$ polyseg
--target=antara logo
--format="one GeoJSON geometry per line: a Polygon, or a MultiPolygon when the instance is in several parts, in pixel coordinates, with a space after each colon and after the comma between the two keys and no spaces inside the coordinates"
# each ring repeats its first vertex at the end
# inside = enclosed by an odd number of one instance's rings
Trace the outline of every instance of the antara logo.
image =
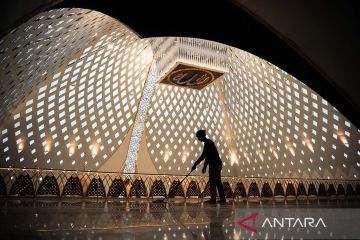
{"type": "MultiPolygon", "coordinates": [[[[306,228],[308,227],[313,228],[322,227],[327,228],[327,226],[322,218],[317,219],[309,217],[301,218],[294,218],[290,217],[280,218],[273,217],[275,218],[265,218],[261,226],[261,228],[268,228],[266,227],[273,228],[297,228],[301,227],[302,228],[306,228]]],[[[238,221],[239,226],[240,226],[252,232],[256,233],[257,229],[255,228],[256,224],[257,213],[255,213],[251,215],[238,221]],[[244,223],[248,221],[252,221],[251,226],[250,226],[244,223]]]]}
{"type": "Polygon", "coordinates": [[[255,233],[258,231],[254,228],[244,224],[244,222],[251,220],[252,220],[252,226],[255,226],[256,222],[257,213],[256,213],[254,214],[253,214],[247,217],[242,219],[243,220],[238,221],[238,224],[242,227],[243,227],[248,230],[252,232],[256,232],[255,233]]]}
{"type": "Polygon", "coordinates": [[[305,228],[307,227],[316,228],[319,226],[321,226],[325,228],[327,227],[325,223],[322,218],[316,219],[310,217],[302,218],[295,218],[287,217],[285,218],[274,218],[271,220],[270,218],[266,218],[262,225],[262,227],[266,227],[267,226],[271,228],[277,228],[281,227],[292,228],[298,227],[305,228]]]}

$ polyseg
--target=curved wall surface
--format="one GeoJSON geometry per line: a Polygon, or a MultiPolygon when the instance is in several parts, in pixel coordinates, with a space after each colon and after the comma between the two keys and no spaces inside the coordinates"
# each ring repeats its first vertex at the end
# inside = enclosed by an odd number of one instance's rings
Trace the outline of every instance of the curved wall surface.
{"type": "MultiPolygon", "coordinates": [[[[52,168],[57,169],[98,171],[112,156],[124,156],[128,154],[125,138],[130,137],[140,110],[148,114],[139,124],[144,124],[144,138],[136,135],[137,144],[147,146],[139,149],[149,152],[136,160],[136,165],[152,162],[157,174],[186,174],[202,151],[202,144],[195,138],[195,132],[200,129],[206,129],[210,138],[214,140],[224,163],[223,174],[229,176],[260,177],[333,178],[355,179],[359,178],[360,160],[360,132],[355,126],[322,97],[300,81],[272,64],[247,52],[222,44],[199,39],[172,37],[141,39],[137,34],[116,20],[98,12],[82,9],[58,9],[39,14],[0,40],[1,111],[0,120],[1,139],[0,144],[0,167],[52,168]],[[164,84],[160,80],[179,63],[223,72],[223,76],[200,90],[164,84]],[[140,103],[151,93],[148,107],[140,103]],[[157,77],[155,85],[148,85],[150,77],[157,77]],[[150,75],[151,67],[156,68],[157,75],[150,75]],[[147,85],[152,91],[145,90],[147,85]]],[[[117,170],[126,166],[119,166],[117,170]]]]}
{"type": "Polygon", "coordinates": [[[96,169],[104,163],[121,144],[128,133],[134,119],[140,97],[151,59],[150,46],[129,29],[117,21],[98,12],[82,9],[60,9],[40,14],[23,25],[1,40],[1,84],[2,94],[1,109],[2,117],[1,166],[67,169],[96,169]],[[5,117],[6,113],[11,115],[5,117]]]}

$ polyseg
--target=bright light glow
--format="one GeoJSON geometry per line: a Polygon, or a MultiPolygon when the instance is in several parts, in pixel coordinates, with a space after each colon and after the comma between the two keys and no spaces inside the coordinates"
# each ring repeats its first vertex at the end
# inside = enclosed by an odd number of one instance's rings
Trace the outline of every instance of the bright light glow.
{"type": "Polygon", "coordinates": [[[74,154],[76,147],[76,145],[75,144],[71,144],[69,150],[69,156],[72,156],[74,154]]]}
{"type": "Polygon", "coordinates": [[[312,144],[310,140],[310,139],[307,138],[304,140],[306,145],[311,152],[314,152],[314,149],[312,144]]]}
{"type": "Polygon", "coordinates": [[[97,156],[98,150],[98,145],[94,144],[92,147],[91,151],[93,159],[94,157],[95,159],[96,154],[97,156]]]}
{"type": "Polygon", "coordinates": [[[233,164],[239,165],[239,162],[235,152],[233,151],[231,154],[230,161],[231,159],[231,166],[235,165],[233,164]]]}
{"type": "Polygon", "coordinates": [[[49,152],[51,148],[51,145],[52,144],[48,143],[44,146],[44,150],[45,154],[49,153],[49,152]]]}
{"type": "Polygon", "coordinates": [[[346,137],[345,137],[344,133],[339,131],[337,134],[339,137],[342,143],[347,147],[349,147],[349,144],[346,137]]]}
{"type": "Polygon", "coordinates": [[[114,45],[113,43],[109,43],[108,45],[108,49],[111,49],[109,50],[113,49],[114,45]]]}
{"type": "Polygon", "coordinates": [[[188,152],[187,151],[183,151],[182,156],[182,162],[184,163],[186,161],[188,154],[188,152]]]}
{"type": "Polygon", "coordinates": [[[166,150],[164,156],[164,162],[166,163],[169,159],[169,152],[170,151],[166,150]]]}
{"type": "Polygon", "coordinates": [[[290,152],[292,155],[293,156],[295,156],[295,152],[293,148],[290,144],[287,144],[287,147],[290,152]]]}
{"type": "Polygon", "coordinates": [[[21,152],[24,148],[24,143],[21,138],[20,140],[19,138],[20,142],[18,144],[18,152],[21,152]]]}

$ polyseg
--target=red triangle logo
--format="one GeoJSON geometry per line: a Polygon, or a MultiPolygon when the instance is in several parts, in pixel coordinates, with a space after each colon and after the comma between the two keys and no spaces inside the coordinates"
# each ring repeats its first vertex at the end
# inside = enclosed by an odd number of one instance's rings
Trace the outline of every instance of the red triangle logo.
{"type": "Polygon", "coordinates": [[[239,221],[238,222],[239,225],[244,228],[255,233],[258,231],[254,228],[244,224],[244,222],[251,220],[252,220],[252,226],[254,226],[256,222],[257,213],[255,213],[251,215],[245,218],[244,218],[239,221]]]}

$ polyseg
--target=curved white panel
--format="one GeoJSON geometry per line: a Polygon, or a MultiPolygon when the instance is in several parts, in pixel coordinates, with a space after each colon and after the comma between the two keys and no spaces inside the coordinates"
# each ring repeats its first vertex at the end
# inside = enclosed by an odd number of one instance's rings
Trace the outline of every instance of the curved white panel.
{"type": "MultiPolygon", "coordinates": [[[[67,55],[65,59],[72,59],[58,68],[50,63],[57,60],[57,55],[49,54],[47,63],[33,59],[33,64],[45,68],[48,76],[37,89],[27,96],[23,104],[19,105],[4,122],[1,127],[2,134],[0,146],[1,150],[1,167],[29,167],[96,170],[107,160],[123,141],[133,123],[138,104],[151,62],[151,52],[150,45],[144,40],[139,39],[132,31],[113,19],[102,14],[78,9],[56,11],[59,16],[54,17],[52,12],[40,15],[47,19],[47,15],[52,19],[62,22],[74,22],[83,21],[84,25],[93,26],[86,35],[77,24],[67,25],[66,30],[60,29],[57,39],[62,45],[67,55]],[[70,42],[66,41],[75,38],[70,42]]],[[[24,95],[32,89],[22,90],[23,86],[30,83],[26,82],[16,85],[17,91],[24,95]]],[[[30,81],[38,81],[42,79],[32,77],[30,81]]],[[[29,74],[25,70],[22,76],[29,74]]],[[[10,98],[12,95],[4,95],[10,98]]]]}

